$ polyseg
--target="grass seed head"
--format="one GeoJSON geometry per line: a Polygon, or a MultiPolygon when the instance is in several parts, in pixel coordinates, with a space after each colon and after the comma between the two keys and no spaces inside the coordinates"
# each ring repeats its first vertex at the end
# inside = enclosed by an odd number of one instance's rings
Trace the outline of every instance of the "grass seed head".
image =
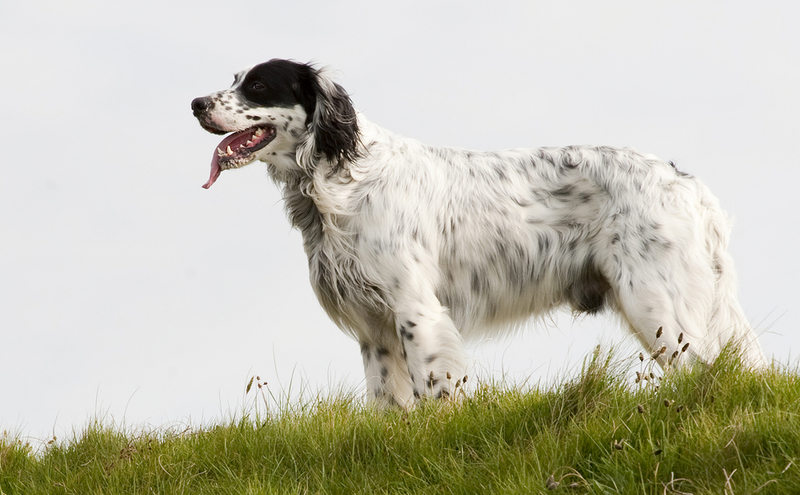
{"type": "Polygon", "coordinates": [[[552,490],[554,490],[558,488],[559,484],[559,482],[555,481],[554,476],[550,475],[546,481],[546,485],[547,489],[552,490]]]}
{"type": "Polygon", "coordinates": [[[656,359],[666,352],[668,348],[664,345],[659,349],[653,352],[651,356],[652,359],[656,359]]]}
{"type": "Polygon", "coordinates": [[[656,332],[656,338],[660,338],[663,332],[663,327],[659,327],[657,331],[656,332]]]}
{"type": "Polygon", "coordinates": [[[682,331],[679,335],[678,340],[678,344],[681,344],[683,339],[683,335],[684,335],[682,331]]]}
{"type": "Polygon", "coordinates": [[[640,352],[639,355],[639,359],[642,363],[644,360],[644,356],[642,352],[640,352]]]}
{"type": "Polygon", "coordinates": [[[639,404],[637,406],[638,413],[642,414],[644,413],[644,409],[643,405],[639,404]]]}
{"type": "Polygon", "coordinates": [[[689,343],[687,342],[682,348],[681,353],[686,352],[689,347],[689,343]]]}

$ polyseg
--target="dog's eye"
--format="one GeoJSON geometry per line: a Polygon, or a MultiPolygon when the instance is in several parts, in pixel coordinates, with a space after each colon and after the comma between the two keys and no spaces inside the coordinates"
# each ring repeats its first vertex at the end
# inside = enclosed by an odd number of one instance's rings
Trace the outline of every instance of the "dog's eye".
{"type": "Polygon", "coordinates": [[[253,82],[250,86],[250,89],[254,91],[262,91],[266,89],[266,87],[263,83],[256,81],[257,82],[253,82]]]}

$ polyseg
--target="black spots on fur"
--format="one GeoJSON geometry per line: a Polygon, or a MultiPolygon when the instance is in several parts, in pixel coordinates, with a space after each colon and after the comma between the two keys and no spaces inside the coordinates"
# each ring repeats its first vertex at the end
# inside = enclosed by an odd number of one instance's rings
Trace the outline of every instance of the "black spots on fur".
{"type": "Polygon", "coordinates": [[[679,170],[676,165],[673,161],[668,161],[669,164],[677,175],[681,177],[692,177],[692,175],[679,170]]]}
{"type": "Polygon", "coordinates": [[[652,238],[642,238],[641,241],[641,252],[644,254],[649,253],[651,249],[652,244],[654,243],[654,239],[652,238]]]}
{"type": "Polygon", "coordinates": [[[362,343],[360,347],[360,349],[362,356],[365,360],[369,360],[370,358],[370,348],[368,344],[364,343],[362,343]]]}
{"type": "Polygon", "coordinates": [[[438,384],[439,380],[440,379],[436,379],[433,375],[433,373],[431,373],[431,374],[428,378],[426,384],[428,388],[432,388],[438,384]]]}
{"type": "Polygon", "coordinates": [[[611,287],[609,283],[596,267],[593,256],[589,256],[582,268],[578,270],[570,284],[567,288],[566,295],[572,307],[575,311],[596,314],[604,309],[607,293],[611,287]]]}
{"type": "Polygon", "coordinates": [[[587,204],[588,203],[593,199],[593,195],[591,193],[585,192],[581,192],[578,196],[579,201],[583,204],[587,204]]]}
{"type": "Polygon", "coordinates": [[[566,184],[549,192],[556,199],[560,201],[568,201],[573,196],[574,192],[574,186],[570,184],[566,184]]]}
{"type": "Polygon", "coordinates": [[[432,354],[428,356],[425,359],[426,364],[430,364],[437,359],[438,359],[439,356],[436,354],[432,354]]]}
{"type": "Polygon", "coordinates": [[[419,229],[415,228],[412,231],[412,239],[421,246],[424,250],[428,250],[428,244],[426,236],[420,233],[419,229]]]}
{"type": "Polygon", "coordinates": [[[401,338],[408,341],[412,341],[414,338],[414,334],[408,330],[407,330],[405,326],[401,326],[399,331],[400,335],[401,338]]]}
{"type": "Polygon", "coordinates": [[[477,270],[473,270],[471,277],[471,288],[473,292],[477,295],[489,291],[489,283],[487,278],[481,273],[477,270]]]}
{"type": "Polygon", "coordinates": [[[499,239],[495,241],[496,250],[499,258],[502,259],[506,259],[507,252],[507,248],[503,240],[499,239]]]}
{"type": "Polygon", "coordinates": [[[541,160],[545,162],[551,166],[556,167],[557,165],[556,161],[550,151],[541,147],[540,149],[536,150],[536,153],[541,160]]]}
{"type": "Polygon", "coordinates": [[[582,157],[578,154],[581,152],[577,151],[578,152],[567,152],[562,161],[563,167],[568,169],[572,169],[578,167],[582,162],[582,157]]]}
{"type": "Polygon", "coordinates": [[[249,120],[257,121],[261,120],[261,118],[260,116],[248,115],[250,114],[244,116],[249,120]]]}
{"type": "Polygon", "coordinates": [[[387,367],[386,366],[382,366],[381,369],[381,375],[382,381],[384,384],[387,378],[388,378],[389,372],[387,367]]]}
{"type": "Polygon", "coordinates": [[[538,235],[538,246],[540,254],[546,253],[550,249],[551,243],[550,237],[546,234],[542,233],[538,235]]]}
{"type": "Polygon", "coordinates": [[[389,351],[385,348],[383,347],[379,347],[376,352],[378,359],[382,359],[387,356],[389,355],[389,351]]]}
{"type": "Polygon", "coordinates": [[[510,179],[509,178],[505,170],[498,164],[496,164],[494,168],[495,173],[500,181],[507,181],[510,179]]]}
{"type": "Polygon", "coordinates": [[[421,395],[418,389],[414,389],[413,392],[414,398],[418,399],[422,396],[421,395]]]}
{"type": "Polygon", "coordinates": [[[620,242],[620,235],[617,233],[616,233],[612,236],[611,240],[611,244],[616,244],[620,242]]]}
{"type": "Polygon", "coordinates": [[[415,322],[411,321],[407,321],[406,324],[407,327],[412,328],[416,327],[418,325],[415,322]]]}
{"type": "Polygon", "coordinates": [[[437,399],[447,398],[451,395],[450,394],[446,389],[445,391],[444,389],[439,392],[438,393],[436,396],[437,399]]]}
{"type": "Polygon", "coordinates": [[[576,239],[572,239],[568,244],[568,250],[572,253],[574,253],[577,249],[578,244],[578,240],[576,239]]]}
{"type": "Polygon", "coordinates": [[[532,201],[530,201],[518,198],[519,197],[515,197],[511,199],[513,199],[515,203],[521,207],[526,208],[531,206],[535,203],[532,201]]]}

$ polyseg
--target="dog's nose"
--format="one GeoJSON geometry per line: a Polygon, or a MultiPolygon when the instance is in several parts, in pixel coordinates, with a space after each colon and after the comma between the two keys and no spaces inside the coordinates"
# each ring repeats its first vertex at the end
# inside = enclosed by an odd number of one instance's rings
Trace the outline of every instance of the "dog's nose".
{"type": "Polygon", "coordinates": [[[199,115],[213,107],[213,101],[208,97],[200,97],[194,99],[191,104],[192,109],[195,116],[199,115]]]}

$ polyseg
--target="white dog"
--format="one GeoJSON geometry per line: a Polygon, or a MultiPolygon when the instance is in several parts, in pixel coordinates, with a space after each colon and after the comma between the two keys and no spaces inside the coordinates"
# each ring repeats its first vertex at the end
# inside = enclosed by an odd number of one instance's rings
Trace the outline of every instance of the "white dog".
{"type": "Polygon", "coordinates": [[[726,251],[729,227],[717,200],[699,180],[652,156],[620,148],[584,146],[480,152],[428,146],[377,127],[354,109],[347,93],[321,70],[287,60],[271,60],[238,73],[231,88],[192,101],[194,114],[206,130],[226,136],[213,156],[208,189],[224,170],[238,168],[257,160],[267,163],[270,176],[281,186],[289,219],[302,233],[313,287],[322,306],[337,325],[360,341],[370,395],[406,407],[418,396],[447,396],[465,368],[461,339],[507,330],[565,305],[577,312],[595,313],[613,309],[646,348],[669,347],[658,359],[663,366],[674,352],[691,341],[687,355],[711,361],[730,338],[739,338],[747,365],[760,366],[764,361],[760,346],[737,301],[733,263],[726,251]]]}

